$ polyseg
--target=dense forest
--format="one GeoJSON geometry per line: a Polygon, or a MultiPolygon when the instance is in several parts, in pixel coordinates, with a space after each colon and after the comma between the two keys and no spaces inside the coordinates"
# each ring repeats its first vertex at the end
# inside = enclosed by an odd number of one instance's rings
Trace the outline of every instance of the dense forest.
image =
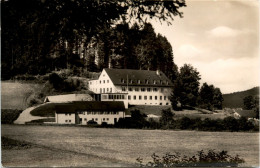
{"type": "Polygon", "coordinates": [[[25,74],[40,75],[48,73],[54,70],[76,68],[91,71],[100,71],[105,67],[118,68],[161,70],[173,80],[176,76],[175,72],[177,68],[173,61],[173,52],[170,44],[164,36],[155,33],[151,24],[145,22],[146,18],[151,18],[167,22],[169,25],[175,16],[183,16],[179,9],[186,6],[184,0],[170,1],[122,1],[80,0],[76,1],[72,0],[26,0],[22,1],[18,0],[1,1],[2,15],[2,59],[1,63],[2,73],[2,80],[11,78],[19,74],[25,74]]]}

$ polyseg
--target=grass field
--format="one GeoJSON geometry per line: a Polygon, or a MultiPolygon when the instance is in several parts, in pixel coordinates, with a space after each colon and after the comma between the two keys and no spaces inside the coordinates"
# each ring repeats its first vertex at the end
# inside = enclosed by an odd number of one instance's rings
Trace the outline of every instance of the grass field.
{"type": "Polygon", "coordinates": [[[25,166],[35,166],[39,164],[42,166],[50,166],[50,162],[55,166],[87,166],[115,166],[115,164],[123,166],[135,165],[137,157],[143,157],[145,162],[152,160],[150,156],[154,153],[161,155],[167,152],[179,152],[186,155],[194,155],[197,151],[202,150],[214,149],[218,150],[227,150],[232,155],[239,154],[246,162],[246,166],[250,166],[259,167],[259,133],[224,132],[208,132],[186,131],[152,130],[118,129],[93,128],[66,126],[40,126],[26,125],[22,126],[14,125],[2,125],[2,136],[37,145],[35,149],[22,150],[15,154],[13,150],[3,150],[2,162],[5,167],[11,164],[18,166],[22,163],[25,166]],[[53,152],[54,158],[51,157],[53,152]],[[22,161],[27,161],[26,164],[22,161]],[[77,163],[77,157],[79,158],[77,163]]]}
{"type": "Polygon", "coordinates": [[[4,109],[20,109],[24,110],[26,107],[26,99],[32,94],[34,90],[40,87],[40,85],[38,84],[23,83],[13,82],[3,82],[2,80],[1,85],[1,108],[4,109]]]}

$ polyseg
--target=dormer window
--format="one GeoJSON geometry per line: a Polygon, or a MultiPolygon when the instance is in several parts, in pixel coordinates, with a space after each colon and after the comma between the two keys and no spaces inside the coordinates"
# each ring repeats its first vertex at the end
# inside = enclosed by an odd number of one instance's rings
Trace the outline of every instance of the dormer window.
{"type": "Polygon", "coordinates": [[[138,84],[142,83],[140,82],[142,81],[138,80],[138,84]]]}
{"type": "Polygon", "coordinates": [[[160,80],[160,84],[164,83],[162,82],[164,81],[160,80]]]}
{"type": "Polygon", "coordinates": [[[153,82],[155,85],[157,83],[155,79],[153,82]]]}
{"type": "Polygon", "coordinates": [[[121,83],[125,83],[124,79],[121,79],[121,83]]]}
{"type": "Polygon", "coordinates": [[[146,78],[145,80],[145,84],[149,84],[149,82],[146,78]]]}
{"type": "Polygon", "coordinates": [[[131,78],[129,82],[131,85],[133,82],[131,78]]]}
{"type": "Polygon", "coordinates": [[[169,85],[169,83],[170,82],[166,81],[166,84],[169,85]]]}

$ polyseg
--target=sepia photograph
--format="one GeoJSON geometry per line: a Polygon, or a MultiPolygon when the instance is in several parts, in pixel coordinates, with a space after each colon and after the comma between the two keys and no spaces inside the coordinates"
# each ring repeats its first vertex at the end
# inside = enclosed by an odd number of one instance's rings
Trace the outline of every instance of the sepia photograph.
{"type": "Polygon", "coordinates": [[[258,0],[0,0],[1,12],[0,24],[1,80],[1,167],[260,167],[259,158],[259,87],[260,83],[259,26],[259,8],[260,4],[258,0]]]}

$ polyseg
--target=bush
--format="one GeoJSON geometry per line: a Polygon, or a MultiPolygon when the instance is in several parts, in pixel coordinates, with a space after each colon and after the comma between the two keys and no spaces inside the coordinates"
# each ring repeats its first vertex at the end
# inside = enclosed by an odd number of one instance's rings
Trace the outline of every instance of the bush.
{"type": "Polygon", "coordinates": [[[87,125],[97,125],[97,122],[93,120],[89,120],[87,123],[87,125]]]}
{"type": "Polygon", "coordinates": [[[227,151],[223,151],[217,152],[214,150],[209,150],[208,153],[204,153],[204,151],[202,150],[197,152],[197,154],[190,157],[188,156],[182,156],[178,153],[172,154],[167,153],[162,157],[159,156],[154,153],[151,157],[152,157],[153,161],[143,164],[143,160],[140,157],[136,159],[139,164],[140,167],[237,167],[239,163],[240,164],[245,162],[244,159],[240,158],[238,155],[234,156],[229,155],[227,154],[228,152],[227,151]]]}
{"type": "Polygon", "coordinates": [[[14,121],[18,118],[22,111],[23,110],[9,109],[1,109],[1,123],[4,124],[13,124],[14,121]]]}

